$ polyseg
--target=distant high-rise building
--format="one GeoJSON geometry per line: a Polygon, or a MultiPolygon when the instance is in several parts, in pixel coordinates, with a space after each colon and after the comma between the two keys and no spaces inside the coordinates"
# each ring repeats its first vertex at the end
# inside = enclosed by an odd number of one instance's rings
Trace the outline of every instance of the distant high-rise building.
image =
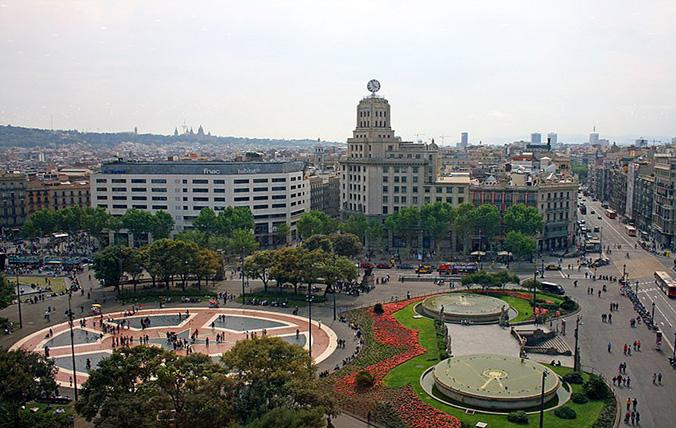
{"type": "Polygon", "coordinates": [[[462,148],[466,148],[468,145],[468,133],[466,132],[462,132],[461,135],[461,140],[460,145],[462,148]]]}
{"type": "Polygon", "coordinates": [[[541,144],[541,134],[539,133],[531,133],[531,144],[541,144]]]}
{"type": "Polygon", "coordinates": [[[551,144],[557,144],[557,142],[558,138],[557,133],[551,132],[547,134],[547,141],[551,144]]]}
{"type": "Polygon", "coordinates": [[[595,144],[599,144],[599,133],[594,132],[589,134],[589,143],[593,145],[595,144]]]}
{"type": "Polygon", "coordinates": [[[635,140],[635,145],[638,147],[646,147],[648,144],[648,140],[643,138],[640,138],[635,140]]]}

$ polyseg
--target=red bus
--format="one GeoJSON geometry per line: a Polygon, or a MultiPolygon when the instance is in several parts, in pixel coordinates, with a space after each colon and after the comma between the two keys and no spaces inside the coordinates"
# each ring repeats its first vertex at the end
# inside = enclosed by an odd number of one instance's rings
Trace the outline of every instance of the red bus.
{"type": "Polygon", "coordinates": [[[617,214],[614,210],[610,209],[607,209],[606,212],[607,217],[611,219],[615,219],[617,215],[617,214]]]}
{"type": "Polygon", "coordinates": [[[454,275],[472,273],[478,271],[478,263],[474,262],[449,262],[445,263],[441,263],[438,268],[439,274],[444,275],[454,275]]]}
{"type": "Polygon", "coordinates": [[[669,297],[676,297],[676,283],[667,272],[661,271],[657,271],[654,273],[655,281],[656,285],[669,297]]]}

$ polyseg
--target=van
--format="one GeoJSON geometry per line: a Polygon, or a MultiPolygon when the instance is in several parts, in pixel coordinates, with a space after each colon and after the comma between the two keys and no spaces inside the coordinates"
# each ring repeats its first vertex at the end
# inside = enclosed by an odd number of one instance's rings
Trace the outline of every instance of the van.
{"type": "Polygon", "coordinates": [[[541,282],[542,288],[543,291],[559,295],[563,295],[566,293],[565,292],[564,288],[560,285],[555,283],[549,282],[543,282],[545,281],[541,282]]]}

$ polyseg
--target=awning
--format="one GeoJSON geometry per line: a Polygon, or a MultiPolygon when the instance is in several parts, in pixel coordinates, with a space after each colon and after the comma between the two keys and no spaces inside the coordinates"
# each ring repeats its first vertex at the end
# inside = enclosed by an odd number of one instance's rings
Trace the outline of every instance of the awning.
{"type": "Polygon", "coordinates": [[[485,256],[486,254],[485,252],[481,251],[475,251],[471,253],[469,253],[473,256],[485,256]]]}

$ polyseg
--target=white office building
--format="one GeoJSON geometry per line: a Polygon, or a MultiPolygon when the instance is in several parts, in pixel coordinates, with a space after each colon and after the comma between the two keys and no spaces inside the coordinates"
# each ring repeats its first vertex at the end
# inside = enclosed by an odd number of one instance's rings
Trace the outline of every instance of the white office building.
{"type": "Polygon", "coordinates": [[[103,164],[99,172],[94,173],[91,182],[91,199],[93,207],[104,207],[111,215],[122,215],[129,209],[133,208],[150,211],[166,210],[175,221],[175,231],[189,230],[192,226],[192,221],[203,208],[209,207],[218,212],[229,206],[248,206],[255,218],[255,233],[263,245],[271,243],[277,224],[286,223],[290,226],[292,237],[296,232],[295,225],[300,216],[309,210],[310,188],[304,176],[304,162],[205,162],[201,161],[137,162],[116,161],[103,164]]]}
{"type": "Polygon", "coordinates": [[[558,140],[558,136],[557,133],[551,132],[547,134],[547,142],[553,145],[557,144],[558,140]]]}
{"type": "Polygon", "coordinates": [[[541,134],[539,133],[531,133],[531,144],[541,144],[541,134]]]}

